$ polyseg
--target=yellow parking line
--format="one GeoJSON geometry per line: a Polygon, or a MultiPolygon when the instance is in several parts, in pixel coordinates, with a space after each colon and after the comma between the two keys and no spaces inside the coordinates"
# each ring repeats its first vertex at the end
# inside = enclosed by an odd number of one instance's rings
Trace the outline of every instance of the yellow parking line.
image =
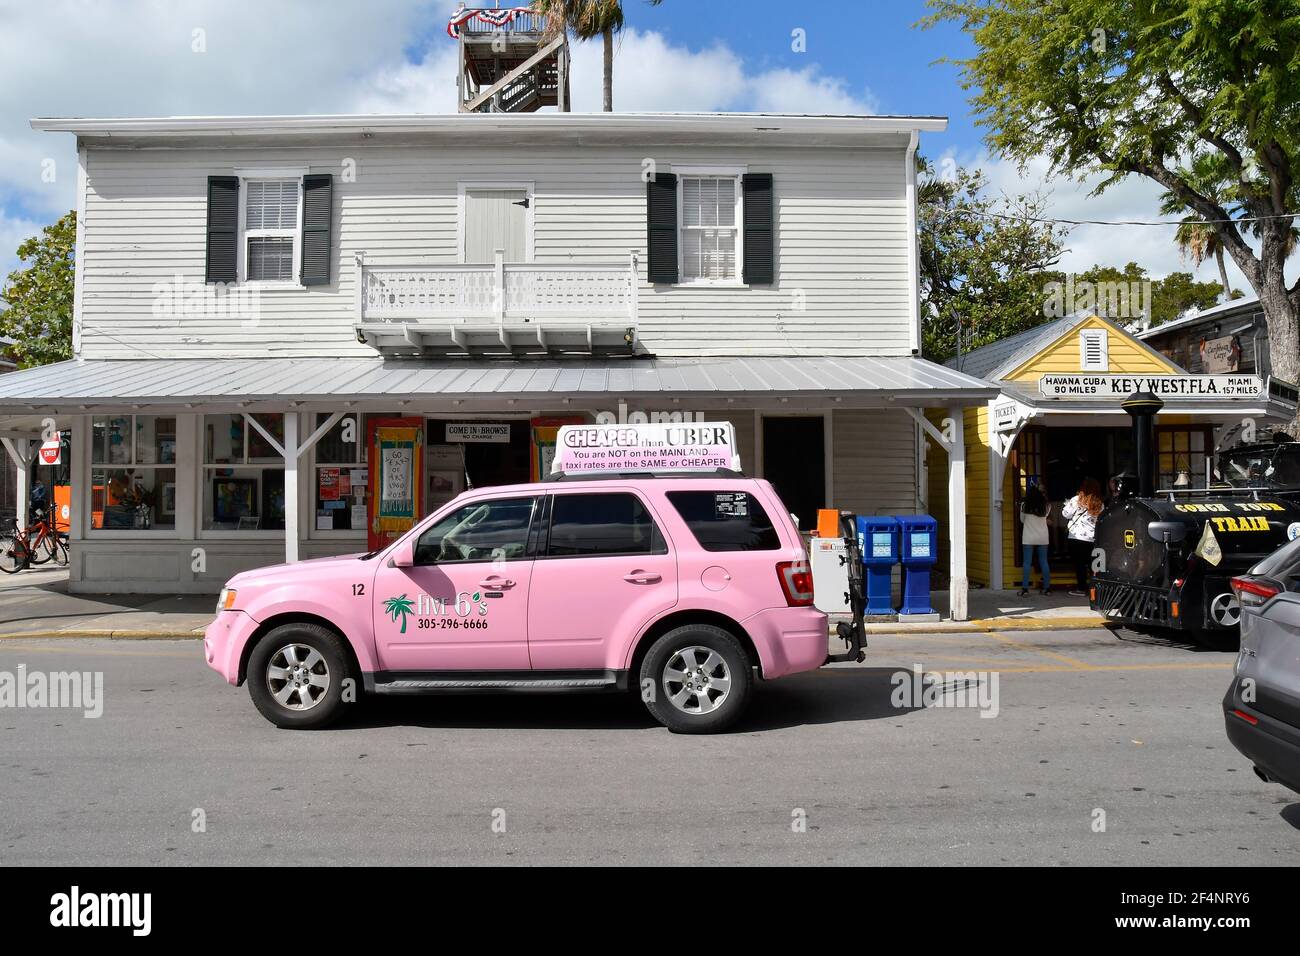
{"type": "MultiPolygon", "coordinates": [[[[1085,667],[1040,665],[1036,666],[1002,666],[989,668],[990,671],[1001,673],[1070,673],[1161,670],[1231,670],[1232,666],[1231,662],[1213,663],[1191,662],[1172,663],[1094,665],[1085,667]]],[[[824,668],[811,674],[846,675],[854,674],[860,668],[824,668]]],[[[923,673],[936,671],[942,668],[923,668],[923,673]]],[[[897,671],[908,672],[909,668],[899,666],[897,671]]]]}
{"type": "Polygon", "coordinates": [[[1092,669],[1092,665],[1069,656],[1037,648],[1032,645],[1022,643],[995,633],[990,633],[991,637],[1009,647],[1054,659],[1062,662],[1074,669],[1085,670],[1092,669]]]}

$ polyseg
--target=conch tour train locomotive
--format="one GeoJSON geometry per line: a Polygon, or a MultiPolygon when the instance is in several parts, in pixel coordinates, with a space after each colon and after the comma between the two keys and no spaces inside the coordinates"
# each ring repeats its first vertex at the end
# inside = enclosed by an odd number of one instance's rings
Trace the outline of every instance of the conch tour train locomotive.
{"type": "Polygon", "coordinates": [[[1300,485],[1288,488],[1279,481],[1278,457],[1293,458],[1300,446],[1244,446],[1220,458],[1220,480],[1207,489],[1154,489],[1154,416],[1164,404],[1151,393],[1135,393],[1122,404],[1132,421],[1137,476],[1123,476],[1118,497],[1100,516],[1096,527],[1094,573],[1090,586],[1090,605],[1111,621],[1137,627],[1171,628],[1184,632],[1191,640],[1209,647],[1231,646],[1237,640],[1240,608],[1228,582],[1300,533],[1300,485]]]}

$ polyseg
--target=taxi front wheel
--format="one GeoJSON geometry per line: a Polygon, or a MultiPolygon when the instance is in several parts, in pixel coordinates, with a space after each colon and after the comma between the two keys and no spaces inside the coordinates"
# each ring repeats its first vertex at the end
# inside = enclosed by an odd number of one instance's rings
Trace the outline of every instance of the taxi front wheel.
{"type": "Polygon", "coordinates": [[[280,728],[308,729],[326,726],[339,716],[344,706],[344,693],[349,681],[355,682],[341,638],[336,633],[319,625],[302,623],[281,625],[268,632],[253,649],[248,662],[247,679],[252,700],[264,717],[280,728]]]}
{"type": "Polygon", "coordinates": [[[752,669],[744,649],[732,634],[713,625],[697,624],[674,628],[655,641],[642,663],[639,684],[642,700],[655,718],[675,733],[714,733],[726,729],[743,713],[752,689],[752,669]]]}

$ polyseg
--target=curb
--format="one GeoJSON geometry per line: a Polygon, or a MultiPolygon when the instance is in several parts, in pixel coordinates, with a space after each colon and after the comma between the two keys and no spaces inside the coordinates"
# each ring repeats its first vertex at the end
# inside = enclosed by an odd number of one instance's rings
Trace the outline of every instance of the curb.
{"type": "Polygon", "coordinates": [[[1109,625],[1104,619],[1093,617],[1054,617],[1050,618],[995,618],[970,620],[963,622],[942,622],[927,624],[869,624],[865,626],[865,634],[946,633],[981,633],[1015,631],[1043,631],[1066,630],[1103,629],[1109,625]]]}
{"type": "Polygon", "coordinates": [[[162,631],[140,630],[84,629],[74,628],[60,631],[37,631],[17,633],[0,633],[0,640],[66,638],[94,638],[120,640],[170,640],[181,639],[200,640],[204,636],[202,631],[162,631]]]}

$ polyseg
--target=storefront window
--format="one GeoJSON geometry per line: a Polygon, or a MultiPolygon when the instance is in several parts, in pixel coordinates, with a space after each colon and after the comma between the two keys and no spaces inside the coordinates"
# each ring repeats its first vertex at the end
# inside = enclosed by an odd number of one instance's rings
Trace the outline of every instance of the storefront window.
{"type": "Polygon", "coordinates": [[[1207,430],[1202,428],[1157,427],[1158,489],[1177,488],[1206,488],[1207,449],[1211,446],[1207,430]]]}
{"type": "MultiPolygon", "coordinates": [[[[385,414],[373,416],[349,413],[338,420],[314,447],[314,531],[348,531],[362,533],[366,530],[368,493],[367,450],[367,422],[372,417],[391,417],[385,414]]],[[[330,413],[317,413],[312,431],[323,425],[330,417],[330,413]]]]}
{"type": "Polygon", "coordinates": [[[172,417],[124,415],[93,418],[92,423],[91,475],[91,523],[93,528],[107,530],[174,530],[176,518],[176,419],[172,417]]]}
{"type": "MultiPolygon", "coordinates": [[[[258,430],[240,414],[204,416],[203,529],[208,530],[233,531],[284,530],[285,523],[284,459],[258,430]]],[[[283,414],[258,413],[252,417],[278,442],[283,442],[283,414]]]]}

